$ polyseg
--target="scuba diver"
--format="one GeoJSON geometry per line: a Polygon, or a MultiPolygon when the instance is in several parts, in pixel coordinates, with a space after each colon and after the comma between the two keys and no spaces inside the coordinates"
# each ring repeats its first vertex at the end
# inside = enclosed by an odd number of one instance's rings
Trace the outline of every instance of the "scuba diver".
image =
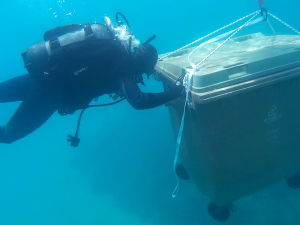
{"type": "Polygon", "coordinates": [[[89,106],[91,101],[105,94],[116,94],[115,101],[119,95],[122,99],[106,105],[111,105],[126,99],[132,107],[138,110],[155,108],[165,104],[179,97],[183,93],[182,78],[172,85],[168,91],[157,93],[142,93],[137,83],[143,83],[142,74],[149,76],[155,72],[155,66],[158,60],[158,55],[156,49],[148,43],[155,38],[155,35],[138,48],[139,43],[128,29],[130,27],[127,20],[121,13],[117,13],[118,28],[114,28],[109,18],[105,18],[106,25],[98,23],[92,24],[71,24],[48,31],[44,35],[44,41],[32,46],[22,55],[28,74],[10,79],[0,84],[0,103],[23,101],[8,123],[0,128],[0,143],[11,143],[24,137],[36,130],[50,118],[56,110],[61,115],[73,114],[77,110],[82,110],[75,136],[68,135],[71,146],[77,147],[79,143],[78,132],[81,117],[84,110],[94,105],[89,106]],[[118,20],[118,16],[123,16],[128,26],[118,20]]]}

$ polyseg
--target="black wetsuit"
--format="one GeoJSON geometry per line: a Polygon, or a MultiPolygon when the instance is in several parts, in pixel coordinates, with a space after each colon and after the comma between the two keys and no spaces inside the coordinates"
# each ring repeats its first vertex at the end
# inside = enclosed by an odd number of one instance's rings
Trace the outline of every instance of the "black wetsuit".
{"type": "Polygon", "coordinates": [[[106,94],[116,93],[121,90],[127,101],[136,109],[148,109],[160,106],[178,97],[178,92],[171,91],[160,93],[142,93],[137,84],[135,78],[135,69],[133,61],[129,59],[116,66],[108,61],[97,62],[97,66],[83,67],[79,70],[70,72],[67,62],[63,63],[64,66],[59,68],[52,74],[46,74],[42,76],[34,76],[30,74],[13,78],[0,84],[0,103],[22,101],[21,105],[6,126],[1,127],[0,138],[0,143],[11,143],[26,136],[38,128],[49,119],[52,114],[57,110],[67,114],[72,114],[77,110],[85,107],[96,97],[106,94]]]}

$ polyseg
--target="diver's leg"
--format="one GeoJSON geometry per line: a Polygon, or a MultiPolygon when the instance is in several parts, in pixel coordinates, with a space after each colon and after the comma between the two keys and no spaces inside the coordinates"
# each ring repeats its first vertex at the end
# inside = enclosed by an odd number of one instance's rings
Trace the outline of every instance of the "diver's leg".
{"type": "Polygon", "coordinates": [[[22,76],[16,77],[6,81],[0,83],[0,103],[12,102],[17,101],[23,101],[25,98],[27,94],[32,82],[32,78],[31,75],[27,74],[22,76]]]}
{"type": "Polygon", "coordinates": [[[11,143],[24,137],[34,131],[47,121],[50,116],[58,109],[58,93],[52,92],[45,92],[42,87],[33,82],[24,100],[16,112],[6,126],[2,127],[2,131],[0,135],[0,143],[11,143]]]}

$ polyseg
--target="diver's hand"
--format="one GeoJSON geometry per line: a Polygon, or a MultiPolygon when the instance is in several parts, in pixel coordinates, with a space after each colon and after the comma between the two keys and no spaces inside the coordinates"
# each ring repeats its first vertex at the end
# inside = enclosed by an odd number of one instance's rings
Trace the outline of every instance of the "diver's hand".
{"type": "Polygon", "coordinates": [[[185,75],[180,76],[177,80],[176,83],[177,86],[183,86],[183,82],[185,75]]]}
{"type": "Polygon", "coordinates": [[[185,76],[180,76],[175,83],[170,86],[169,85],[170,91],[174,96],[174,99],[176,99],[180,97],[184,91],[183,81],[184,77],[185,76]]]}

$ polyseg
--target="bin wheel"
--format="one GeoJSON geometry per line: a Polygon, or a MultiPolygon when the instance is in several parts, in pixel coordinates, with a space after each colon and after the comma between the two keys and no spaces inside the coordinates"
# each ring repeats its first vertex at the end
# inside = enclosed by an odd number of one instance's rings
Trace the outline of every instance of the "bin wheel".
{"type": "Polygon", "coordinates": [[[300,188],[300,173],[297,174],[287,179],[286,180],[287,185],[291,188],[296,189],[300,188]]]}
{"type": "Polygon", "coordinates": [[[217,206],[215,203],[211,202],[208,206],[208,213],[209,213],[211,217],[220,222],[224,222],[227,221],[230,215],[230,211],[234,206],[231,204],[232,203],[221,206],[217,206]]]}
{"type": "Polygon", "coordinates": [[[183,165],[182,164],[178,164],[177,166],[176,164],[175,171],[177,176],[183,180],[189,180],[190,178],[183,165]]]}

